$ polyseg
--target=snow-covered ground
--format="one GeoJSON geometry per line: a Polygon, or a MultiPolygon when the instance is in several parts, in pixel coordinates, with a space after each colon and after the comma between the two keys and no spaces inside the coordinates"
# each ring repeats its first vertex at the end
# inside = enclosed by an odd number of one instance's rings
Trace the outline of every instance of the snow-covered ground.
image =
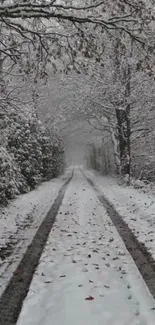
{"type": "Polygon", "coordinates": [[[95,325],[155,325],[155,303],[140,274],[131,257],[125,247],[116,229],[113,225],[103,206],[99,201],[94,191],[89,185],[82,175],[80,171],[76,170],[73,179],[69,185],[64,198],[55,223],[51,232],[32,281],[30,288],[17,323],[17,325],[95,325]]]}
{"type": "Polygon", "coordinates": [[[155,196],[150,193],[144,193],[140,190],[135,189],[131,187],[120,186],[115,178],[105,177],[95,174],[91,171],[84,170],[85,174],[92,180],[96,187],[100,191],[107,197],[110,202],[112,202],[115,207],[140,242],[144,243],[148,250],[155,260],[155,235],[154,237],[155,231],[155,196]]]}
{"type": "Polygon", "coordinates": [[[49,182],[45,182],[32,192],[20,196],[14,200],[5,208],[0,208],[0,246],[1,256],[3,255],[2,249],[4,249],[4,257],[0,258],[0,295],[8,283],[8,282],[12,274],[15,270],[18,264],[26,250],[28,246],[31,242],[36,232],[44,218],[54,202],[54,201],[57,196],[60,189],[66,180],[71,174],[71,170],[67,170],[65,174],[61,177],[57,179],[54,179],[49,182]]]}

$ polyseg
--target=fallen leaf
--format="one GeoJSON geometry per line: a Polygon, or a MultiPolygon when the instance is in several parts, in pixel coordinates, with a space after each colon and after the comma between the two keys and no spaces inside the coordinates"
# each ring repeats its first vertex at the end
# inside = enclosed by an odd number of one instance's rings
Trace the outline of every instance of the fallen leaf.
{"type": "Polygon", "coordinates": [[[104,264],[108,267],[110,267],[110,264],[108,263],[104,264]]]}
{"type": "Polygon", "coordinates": [[[94,300],[94,297],[92,296],[88,296],[90,297],[85,298],[85,300],[90,301],[94,300]]]}
{"type": "Polygon", "coordinates": [[[118,255],[120,256],[124,256],[125,254],[126,253],[119,252],[118,255]]]}
{"type": "Polygon", "coordinates": [[[126,271],[124,270],[122,270],[121,274],[126,274],[126,271]]]}
{"type": "Polygon", "coordinates": [[[98,253],[98,252],[95,248],[93,251],[94,253],[98,253]]]}

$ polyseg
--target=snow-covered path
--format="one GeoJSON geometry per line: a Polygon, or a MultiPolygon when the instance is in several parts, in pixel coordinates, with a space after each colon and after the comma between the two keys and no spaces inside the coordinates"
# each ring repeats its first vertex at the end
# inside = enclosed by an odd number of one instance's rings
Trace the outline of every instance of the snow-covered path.
{"type": "Polygon", "coordinates": [[[145,193],[140,190],[135,189],[131,186],[120,186],[115,178],[103,176],[93,172],[93,171],[84,170],[85,175],[92,180],[97,190],[101,193],[112,203],[115,208],[119,213],[125,222],[129,227],[139,242],[143,243],[155,261],[155,259],[155,205],[155,195],[151,192],[145,193]]]}
{"type": "Polygon", "coordinates": [[[153,299],[133,261],[111,221],[104,208],[97,198],[95,193],[84,178],[79,170],[76,170],[73,178],[67,190],[53,228],[50,234],[39,264],[37,268],[18,320],[17,325],[84,325],[132,325],[155,325],[155,304],[153,299]]]}
{"type": "Polygon", "coordinates": [[[10,202],[7,207],[1,207],[0,210],[0,296],[4,290],[17,267],[28,246],[31,242],[34,236],[45,217],[47,213],[51,207],[65,181],[70,177],[72,169],[67,169],[64,175],[56,179],[50,180],[52,181],[42,183],[39,187],[29,193],[20,196],[10,202]]]}

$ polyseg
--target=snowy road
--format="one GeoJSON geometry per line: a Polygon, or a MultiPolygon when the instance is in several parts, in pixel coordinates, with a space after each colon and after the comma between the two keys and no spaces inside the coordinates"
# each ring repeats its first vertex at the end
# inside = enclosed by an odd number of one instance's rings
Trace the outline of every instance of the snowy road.
{"type": "Polygon", "coordinates": [[[155,325],[155,303],[139,272],[105,210],[103,206],[99,201],[93,189],[92,189],[79,170],[75,170],[73,179],[69,185],[57,216],[57,219],[51,232],[35,273],[27,296],[24,302],[22,310],[18,320],[17,325],[84,325],[99,325],[103,324],[116,325],[155,325]]]}
{"type": "Polygon", "coordinates": [[[21,259],[31,242],[38,229],[52,205],[65,181],[69,178],[71,174],[71,170],[68,169],[62,177],[46,182],[42,184],[36,189],[26,194],[22,195],[11,201],[7,207],[1,207],[0,210],[0,296],[5,289],[13,273],[16,269],[21,259]]]}

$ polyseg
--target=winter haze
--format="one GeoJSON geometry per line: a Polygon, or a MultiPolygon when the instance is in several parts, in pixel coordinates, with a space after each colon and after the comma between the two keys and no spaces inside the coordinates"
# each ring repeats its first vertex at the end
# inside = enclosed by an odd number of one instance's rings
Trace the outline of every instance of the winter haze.
{"type": "Polygon", "coordinates": [[[0,5],[0,325],[102,325],[155,325],[155,319],[155,172],[155,6],[153,1],[121,0],[110,1],[94,0],[1,0],[0,5]]]}

